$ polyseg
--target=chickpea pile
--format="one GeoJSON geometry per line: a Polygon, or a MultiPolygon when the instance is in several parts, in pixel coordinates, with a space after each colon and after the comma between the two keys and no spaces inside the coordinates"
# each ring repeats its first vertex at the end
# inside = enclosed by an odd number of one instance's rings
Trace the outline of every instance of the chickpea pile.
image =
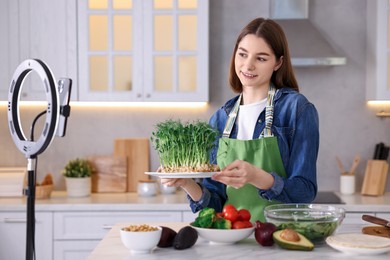
{"type": "Polygon", "coordinates": [[[135,232],[146,232],[159,230],[155,227],[154,227],[144,224],[140,225],[131,225],[123,228],[124,231],[135,232]]]}

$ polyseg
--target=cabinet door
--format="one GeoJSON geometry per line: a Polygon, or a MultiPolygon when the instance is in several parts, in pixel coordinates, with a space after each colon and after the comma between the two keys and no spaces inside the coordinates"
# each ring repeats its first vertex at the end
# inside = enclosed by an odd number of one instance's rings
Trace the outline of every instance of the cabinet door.
{"type": "Polygon", "coordinates": [[[76,240],[74,241],[55,241],[54,244],[54,260],[84,260],[88,258],[88,257],[101,240],[88,240],[84,241],[76,240]]]}
{"type": "Polygon", "coordinates": [[[12,78],[13,72],[17,65],[19,57],[18,52],[19,35],[18,30],[18,1],[6,0],[8,1],[0,1],[0,35],[4,36],[0,42],[0,101],[8,101],[8,93],[10,82],[12,78]]]}
{"type": "Polygon", "coordinates": [[[118,223],[139,222],[145,223],[152,222],[181,222],[181,211],[173,212],[169,211],[153,212],[155,211],[147,212],[108,212],[54,212],[54,222],[56,223],[54,229],[54,236],[55,240],[65,240],[84,239],[89,240],[98,239],[102,239],[112,226],[118,223]]]}
{"type": "Polygon", "coordinates": [[[79,74],[81,101],[184,101],[208,101],[208,0],[143,0],[121,1],[104,1],[93,0],[89,1],[78,1],[79,74]]]}
{"type": "MultiPolygon", "coordinates": [[[[0,259],[5,259],[20,260],[25,259],[26,245],[26,213],[22,212],[0,212],[0,259]]],[[[53,242],[52,227],[53,229],[52,213],[40,213],[36,213],[35,240],[35,245],[36,259],[49,260],[53,259],[53,242]]]]}
{"type": "MultiPolygon", "coordinates": [[[[17,66],[24,60],[33,58],[42,60],[48,65],[57,80],[61,77],[72,78],[73,82],[72,100],[77,99],[77,50],[76,39],[77,35],[76,26],[76,6],[75,1],[68,1],[64,0],[56,1],[46,0],[24,1],[2,0],[0,4],[0,33],[4,36],[0,44],[0,60],[2,61],[0,65],[0,90],[1,100],[8,100],[8,88],[14,72],[17,66]]],[[[21,93],[21,100],[36,101],[46,101],[44,86],[37,73],[31,72],[25,80],[21,93]]]]}
{"type": "Polygon", "coordinates": [[[144,27],[144,55],[144,93],[145,101],[197,101],[208,102],[208,28],[209,10],[208,1],[204,0],[180,1],[166,1],[150,0],[144,2],[144,7],[145,13],[143,21],[144,27]]]}
{"type": "Polygon", "coordinates": [[[390,100],[390,2],[387,0],[379,0],[375,1],[367,1],[367,68],[366,87],[367,89],[366,94],[368,100],[390,100]]]}

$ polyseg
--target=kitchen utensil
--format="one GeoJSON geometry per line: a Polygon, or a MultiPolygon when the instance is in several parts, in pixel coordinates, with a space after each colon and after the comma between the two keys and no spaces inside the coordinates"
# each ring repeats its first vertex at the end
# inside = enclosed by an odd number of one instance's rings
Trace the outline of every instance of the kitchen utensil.
{"type": "Polygon", "coordinates": [[[339,157],[337,156],[336,155],[336,160],[338,164],[339,170],[340,170],[342,174],[346,172],[346,170],[345,170],[341,161],[339,157]]]}
{"type": "Polygon", "coordinates": [[[377,145],[376,143],[374,155],[373,159],[376,160],[380,159],[380,155],[382,150],[384,146],[384,144],[382,143],[378,143],[377,145]]]}
{"type": "Polygon", "coordinates": [[[379,236],[390,238],[390,228],[382,226],[367,226],[362,228],[362,233],[365,234],[379,236]]]}
{"type": "Polygon", "coordinates": [[[151,178],[149,176],[144,174],[144,173],[149,171],[150,156],[149,153],[149,139],[145,138],[136,138],[132,139],[114,139],[114,156],[127,156],[127,192],[137,192],[137,184],[139,180],[148,180],[151,178]]]}
{"type": "Polygon", "coordinates": [[[387,161],[389,153],[390,148],[387,146],[385,146],[382,150],[380,156],[380,158],[378,159],[385,160],[387,161]]]}
{"type": "Polygon", "coordinates": [[[127,158],[124,156],[105,156],[91,156],[87,158],[94,170],[91,177],[92,183],[92,192],[100,193],[101,192],[114,192],[112,193],[127,192],[127,158]]]}
{"type": "Polygon", "coordinates": [[[355,189],[356,183],[355,179],[356,179],[354,174],[344,174],[340,176],[340,193],[342,194],[349,195],[355,193],[355,189]]]}
{"type": "Polygon", "coordinates": [[[349,174],[354,174],[357,167],[360,161],[361,157],[358,155],[356,155],[353,162],[349,172],[349,174]]]}
{"type": "Polygon", "coordinates": [[[383,160],[368,160],[362,187],[361,192],[362,195],[369,195],[374,196],[383,195],[385,190],[385,186],[387,181],[388,169],[389,166],[387,162],[383,160]]]}
{"type": "Polygon", "coordinates": [[[376,224],[390,228],[390,221],[384,219],[369,215],[362,215],[362,219],[368,222],[376,224]]]}

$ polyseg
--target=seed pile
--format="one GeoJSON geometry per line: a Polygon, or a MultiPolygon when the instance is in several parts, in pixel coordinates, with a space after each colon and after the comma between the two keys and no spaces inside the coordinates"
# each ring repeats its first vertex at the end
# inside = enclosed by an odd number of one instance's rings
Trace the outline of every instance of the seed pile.
{"type": "Polygon", "coordinates": [[[126,227],[125,227],[121,230],[132,232],[145,232],[154,231],[158,230],[158,228],[150,226],[146,224],[141,224],[143,225],[130,225],[126,227]]]}

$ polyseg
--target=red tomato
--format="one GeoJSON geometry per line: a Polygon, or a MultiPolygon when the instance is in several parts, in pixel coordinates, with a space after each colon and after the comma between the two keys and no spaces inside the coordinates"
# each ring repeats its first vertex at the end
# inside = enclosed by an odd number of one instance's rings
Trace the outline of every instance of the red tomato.
{"type": "Polygon", "coordinates": [[[238,220],[245,221],[249,221],[251,217],[251,215],[249,211],[245,209],[240,209],[238,212],[238,220]]]}
{"type": "Polygon", "coordinates": [[[253,224],[249,221],[243,221],[245,224],[247,228],[252,227],[253,227],[253,224]]]}
{"type": "Polygon", "coordinates": [[[218,212],[217,214],[216,212],[216,217],[219,218],[223,218],[223,213],[222,212],[218,212]]]}
{"type": "Polygon", "coordinates": [[[229,204],[230,205],[226,205],[223,209],[223,217],[226,219],[231,221],[232,223],[236,221],[238,217],[238,212],[234,206],[229,204]]]}
{"type": "Polygon", "coordinates": [[[247,228],[247,224],[243,221],[238,220],[236,221],[232,224],[232,229],[240,229],[247,228]]]}

